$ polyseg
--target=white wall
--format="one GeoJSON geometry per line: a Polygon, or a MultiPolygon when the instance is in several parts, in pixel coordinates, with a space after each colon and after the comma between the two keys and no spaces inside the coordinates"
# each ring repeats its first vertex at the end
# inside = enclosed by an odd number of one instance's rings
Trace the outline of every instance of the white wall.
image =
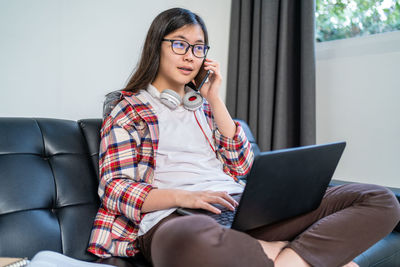
{"type": "Polygon", "coordinates": [[[316,82],[317,88],[317,142],[322,143],[343,140],[347,141],[347,147],[335,175],[335,179],[342,179],[360,182],[379,184],[389,186],[400,187],[400,35],[400,31],[357,38],[318,43],[316,48],[317,68],[316,82]]]}
{"type": "MultiPolygon", "coordinates": [[[[103,99],[106,93],[123,87],[136,64],[148,29],[155,16],[164,10],[173,7],[185,7],[197,13],[205,20],[209,32],[211,49],[208,56],[221,62],[222,77],[226,77],[230,18],[230,0],[175,1],[169,0],[154,0],[150,1],[128,0],[0,0],[0,116],[48,117],[69,119],[94,118],[101,117],[103,99]]],[[[225,96],[226,79],[221,87],[221,97],[225,96]]]]}
{"type": "MultiPolygon", "coordinates": [[[[103,97],[108,92],[124,86],[138,59],[147,30],[153,18],[164,9],[177,6],[188,8],[202,16],[208,26],[211,45],[209,56],[218,60],[221,64],[222,73],[225,78],[220,95],[225,98],[231,0],[176,1],[166,0],[141,1],[137,0],[0,0],[0,116],[47,117],[73,119],[100,117],[103,97]]],[[[317,143],[346,140],[348,144],[335,176],[335,178],[400,187],[400,103],[400,92],[398,84],[400,77],[400,32],[383,34],[321,43],[317,43],[317,143]]]]}

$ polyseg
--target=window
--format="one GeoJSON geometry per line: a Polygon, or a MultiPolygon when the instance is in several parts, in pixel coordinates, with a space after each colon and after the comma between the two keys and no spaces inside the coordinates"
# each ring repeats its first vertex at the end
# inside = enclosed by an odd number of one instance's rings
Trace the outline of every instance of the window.
{"type": "Polygon", "coordinates": [[[320,42],[378,33],[400,30],[400,1],[396,0],[316,0],[316,41],[320,42]]]}

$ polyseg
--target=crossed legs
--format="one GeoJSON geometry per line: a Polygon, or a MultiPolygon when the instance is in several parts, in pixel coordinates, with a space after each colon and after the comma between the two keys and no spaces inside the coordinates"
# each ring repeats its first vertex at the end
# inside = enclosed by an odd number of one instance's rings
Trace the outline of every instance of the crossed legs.
{"type": "Polygon", "coordinates": [[[292,266],[342,266],[349,263],[358,255],[392,231],[400,218],[400,210],[398,201],[390,191],[383,187],[373,185],[351,184],[328,189],[319,208],[307,214],[281,222],[271,226],[262,227],[245,233],[223,228],[210,218],[206,216],[188,216],[171,219],[164,222],[155,230],[151,245],[151,259],[156,267],[172,266],[287,266],[287,262],[292,266]],[[286,243],[280,242],[283,240],[290,240],[286,243]],[[269,246],[271,250],[267,249],[264,245],[269,246]],[[268,242],[258,242],[263,240],[268,242]]]}

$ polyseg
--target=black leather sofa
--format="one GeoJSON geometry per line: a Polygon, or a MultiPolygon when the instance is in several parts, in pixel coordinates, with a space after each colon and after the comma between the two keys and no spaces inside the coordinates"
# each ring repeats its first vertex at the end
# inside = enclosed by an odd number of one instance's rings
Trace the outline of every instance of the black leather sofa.
{"type": "MultiPolygon", "coordinates": [[[[93,220],[99,204],[97,193],[98,179],[98,164],[99,130],[101,126],[101,119],[88,119],[76,121],[42,118],[0,118],[0,257],[26,257],[31,258],[38,252],[42,250],[50,250],[59,252],[74,258],[89,261],[98,261],[97,257],[85,251],[88,241],[93,220]]],[[[400,224],[392,233],[355,259],[360,266],[400,266],[400,224]]],[[[128,261],[118,258],[108,259],[105,263],[121,266],[150,266],[140,254],[136,257],[128,261]]],[[[246,124],[242,122],[249,139],[253,144],[255,153],[260,152],[253,136],[246,124]]],[[[392,188],[392,189],[400,200],[400,190],[392,188]]],[[[343,183],[340,181],[333,181],[333,184],[343,183]]]]}

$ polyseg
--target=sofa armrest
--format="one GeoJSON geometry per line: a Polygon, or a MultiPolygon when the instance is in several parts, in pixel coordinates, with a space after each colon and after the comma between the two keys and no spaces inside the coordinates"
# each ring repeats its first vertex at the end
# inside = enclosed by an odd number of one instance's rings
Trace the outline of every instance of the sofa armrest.
{"type": "MultiPolygon", "coordinates": [[[[335,186],[345,184],[354,183],[356,182],[352,182],[340,180],[332,180],[329,186],[335,186]]],[[[386,188],[390,189],[393,192],[399,202],[400,202],[400,188],[388,187],[386,188]]],[[[394,231],[399,232],[400,232],[400,221],[395,228],[394,231]]]]}

